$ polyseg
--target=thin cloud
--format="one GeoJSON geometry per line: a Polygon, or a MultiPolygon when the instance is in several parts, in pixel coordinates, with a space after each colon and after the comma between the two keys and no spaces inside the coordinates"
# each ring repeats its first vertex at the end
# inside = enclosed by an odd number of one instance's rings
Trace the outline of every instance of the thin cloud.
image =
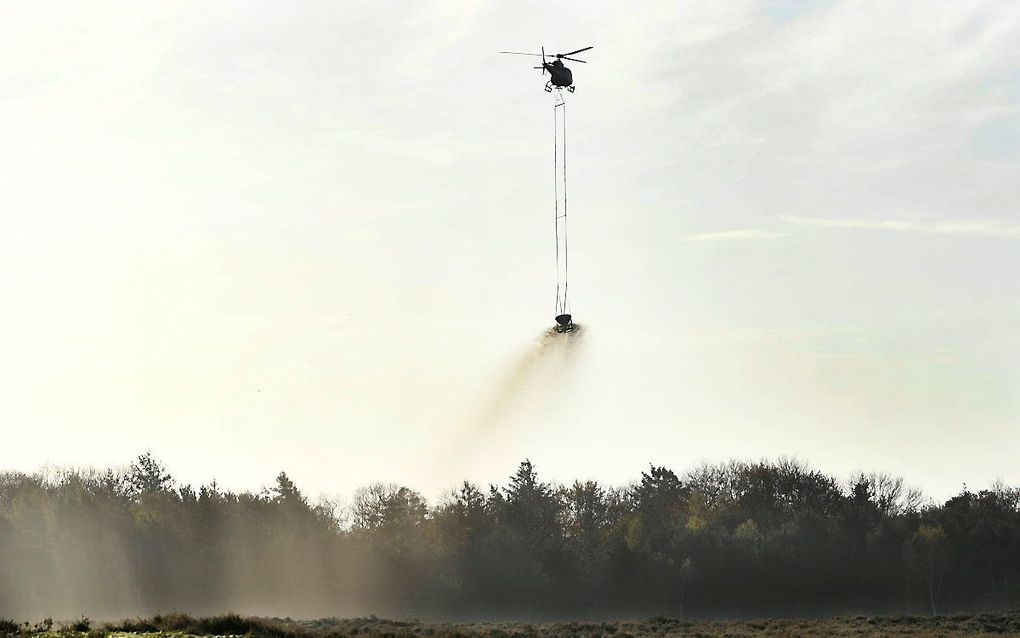
{"type": "Polygon", "coordinates": [[[1020,237],[1020,226],[989,222],[946,221],[926,224],[906,221],[888,220],[837,219],[794,216],[780,216],[779,219],[787,223],[804,226],[874,230],[968,236],[1005,237],[1020,237]]]}
{"type": "Polygon", "coordinates": [[[764,240],[778,239],[787,236],[786,233],[767,231],[755,229],[739,229],[737,230],[709,232],[690,235],[684,239],[685,241],[698,242],[743,241],[764,240]]]}

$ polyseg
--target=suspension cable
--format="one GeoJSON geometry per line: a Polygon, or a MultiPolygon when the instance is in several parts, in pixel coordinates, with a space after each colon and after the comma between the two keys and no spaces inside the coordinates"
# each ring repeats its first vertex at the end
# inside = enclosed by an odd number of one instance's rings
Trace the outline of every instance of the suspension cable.
{"type": "Polygon", "coordinates": [[[566,146],[566,105],[561,89],[557,88],[554,93],[554,201],[554,212],[556,251],[556,314],[570,314],[568,297],[569,252],[567,241],[567,233],[566,146]],[[562,268],[560,258],[561,236],[562,236],[563,257],[562,268]],[[563,144],[562,153],[562,173],[560,168],[561,144],[563,144]],[[562,178],[562,208],[560,197],[560,182],[562,178]],[[562,125],[562,136],[559,134],[562,125]]]}
{"type": "Polygon", "coordinates": [[[561,101],[563,116],[563,224],[564,246],[564,274],[563,313],[570,313],[568,297],[569,279],[569,247],[567,229],[567,140],[566,101],[561,101]]]}
{"type": "Polygon", "coordinates": [[[557,316],[561,313],[560,306],[560,283],[559,270],[560,266],[559,249],[559,217],[558,168],[558,118],[557,109],[559,105],[558,103],[561,98],[559,90],[554,95],[554,106],[553,110],[554,122],[554,216],[554,227],[556,247],[555,246],[556,286],[555,311],[557,316]]]}

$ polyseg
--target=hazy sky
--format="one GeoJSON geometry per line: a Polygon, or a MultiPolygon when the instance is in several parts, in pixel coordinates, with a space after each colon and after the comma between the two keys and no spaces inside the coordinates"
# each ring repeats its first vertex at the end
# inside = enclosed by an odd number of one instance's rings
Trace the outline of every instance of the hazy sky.
{"type": "Polygon", "coordinates": [[[549,479],[631,480],[650,462],[680,468],[703,461],[793,454],[840,478],[857,469],[893,471],[937,498],[999,478],[1020,483],[1020,57],[1020,2],[1004,1],[790,1],[614,3],[612,2],[7,2],[0,10],[0,299],[0,468],[34,470],[43,464],[120,465],[148,447],[185,481],[255,489],[285,469],[308,493],[345,493],[376,479],[402,482],[433,496],[462,479],[501,482],[525,456],[549,479]],[[530,58],[497,55],[500,49],[537,50],[557,51],[596,45],[573,70],[578,91],[569,97],[572,310],[587,330],[572,359],[527,372],[518,401],[490,410],[521,356],[553,318],[552,100],[530,58]]]}

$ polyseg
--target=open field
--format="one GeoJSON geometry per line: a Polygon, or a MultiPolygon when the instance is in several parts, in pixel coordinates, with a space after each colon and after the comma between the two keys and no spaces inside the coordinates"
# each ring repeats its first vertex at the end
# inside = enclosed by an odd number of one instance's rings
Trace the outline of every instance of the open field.
{"type": "Polygon", "coordinates": [[[398,621],[375,618],[331,619],[300,621],[289,619],[247,618],[231,614],[205,618],[194,618],[184,615],[158,616],[94,626],[85,620],[59,625],[29,625],[0,621],[0,635],[17,635],[36,638],[185,638],[193,636],[250,636],[254,638],[411,638],[423,636],[438,638],[524,638],[541,637],[628,638],[686,636],[722,637],[761,636],[937,636],[950,637],[1000,635],[1020,635],[1020,610],[1001,613],[962,614],[942,616],[912,616],[838,617],[827,619],[796,618],[747,620],[681,620],[663,617],[605,622],[491,623],[427,623],[416,621],[398,621]]]}

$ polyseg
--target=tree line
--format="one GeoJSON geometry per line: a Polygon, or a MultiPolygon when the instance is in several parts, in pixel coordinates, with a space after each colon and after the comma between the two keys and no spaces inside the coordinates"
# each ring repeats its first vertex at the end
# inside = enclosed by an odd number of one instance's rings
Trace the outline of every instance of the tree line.
{"type": "Polygon", "coordinates": [[[62,470],[36,474],[0,473],[0,615],[26,618],[88,616],[109,618],[172,611],[313,616],[368,614],[426,617],[492,618],[638,614],[925,613],[967,608],[1016,606],[1020,601],[1020,489],[1000,484],[977,492],[966,489],[941,504],[927,500],[897,477],[863,473],[843,482],[794,460],[739,462],[699,466],[680,473],[652,465],[629,487],[612,487],[588,480],[560,486],[543,481],[530,461],[523,461],[505,485],[482,487],[466,482],[435,504],[406,486],[379,483],[358,489],[349,505],[310,501],[283,472],[272,487],[258,492],[223,491],[214,483],[196,488],[178,483],[152,454],[143,454],[125,470],[62,470]]]}

